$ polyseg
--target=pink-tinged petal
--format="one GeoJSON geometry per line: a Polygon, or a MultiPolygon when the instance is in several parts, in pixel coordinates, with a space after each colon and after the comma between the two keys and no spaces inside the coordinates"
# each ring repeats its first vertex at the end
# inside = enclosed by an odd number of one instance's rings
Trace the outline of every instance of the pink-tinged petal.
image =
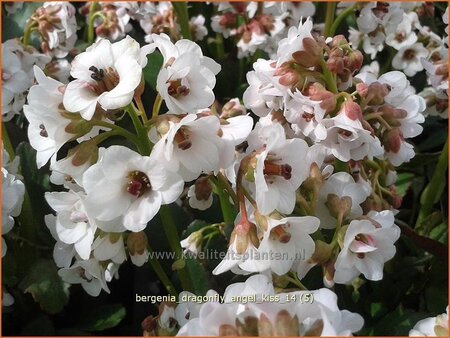
{"type": "Polygon", "coordinates": [[[367,244],[361,241],[355,240],[350,244],[349,248],[352,252],[357,253],[366,253],[371,252],[377,250],[377,247],[367,244]]]}
{"type": "Polygon", "coordinates": [[[98,97],[90,83],[80,80],[76,80],[69,83],[66,88],[63,98],[63,102],[64,106],[67,111],[76,113],[80,113],[84,119],[91,120],[94,114],[97,103],[98,97]]]}

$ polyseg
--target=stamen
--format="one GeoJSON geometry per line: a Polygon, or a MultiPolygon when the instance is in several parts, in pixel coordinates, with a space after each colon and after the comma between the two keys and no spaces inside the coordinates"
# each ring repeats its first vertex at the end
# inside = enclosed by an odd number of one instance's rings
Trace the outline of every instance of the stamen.
{"type": "Polygon", "coordinates": [[[291,178],[292,174],[292,167],[288,164],[281,164],[283,165],[276,164],[265,160],[264,165],[264,175],[270,175],[281,176],[287,180],[291,178]]]}
{"type": "Polygon", "coordinates": [[[176,133],[174,138],[177,144],[179,149],[184,150],[185,150],[189,149],[192,145],[192,143],[190,139],[189,131],[186,129],[182,127],[176,133]]]}
{"type": "Polygon", "coordinates": [[[127,192],[136,197],[140,197],[146,192],[151,189],[151,185],[148,176],[144,173],[140,171],[134,171],[129,173],[128,178],[127,186],[126,188],[127,192]]]}
{"type": "Polygon", "coordinates": [[[181,79],[173,81],[169,81],[169,86],[168,91],[169,95],[174,96],[172,97],[186,96],[190,93],[190,89],[184,85],[181,84],[181,79]]]}
{"type": "Polygon", "coordinates": [[[282,225],[279,225],[272,229],[270,235],[271,239],[273,239],[278,241],[281,243],[287,243],[289,242],[291,238],[291,234],[284,229],[282,225]]]}
{"type": "Polygon", "coordinates": [[[101,69],[96,68],[98,67],[92,66],[88,69],[91,71],[92,71],[91,78],[95,80],[96,81],[102,81],[104,77],[104,71],[105,70],[101,69]]]}

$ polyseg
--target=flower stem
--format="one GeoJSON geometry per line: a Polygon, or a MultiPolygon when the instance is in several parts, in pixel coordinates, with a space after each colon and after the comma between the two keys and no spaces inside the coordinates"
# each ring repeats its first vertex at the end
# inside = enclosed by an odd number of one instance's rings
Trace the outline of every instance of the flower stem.
{"type": "MultiPolygon", "coordinates": [[[[183,257],[182,250],[178,233],[176,226],[169,207],[166,205],[162,205],[160,209],[160,216],[162,221],[163,227],[165,233],[172,251],[175,252],[176,260],[182,259],[183,257]]],[[[181,284],[184,291],[193,291],[192,285],[187,267],[186,266],[179,270],[178,271],[181,284]]]]}
{"type": "Polygon", "coordinates": [[[331,1],[326,3],[326,13],[325,22],[324,35],[325,37],[329,37],[331,34],[331,30],[334,19],[336,7],[337,2],[331,1]]]}
{"type": "Polygon", "coordinates": [[[97,14],[95,11],[95,10],[97,6],[97,2],[92,2],[90,6],[90,8],[88,16],[88,21],[87,32],[88,30],[87,40],[88,44],[92,44],[94,41],[94,21],[97,16],[97,14]]]}
{"type": "Polygon", "coordinates": [[[125,108],[130,117],[132,121],[136,131],[138,139],[137,146],[138,150],[141,155],[148,156],[150,155],[152,146],[148,137],[147,133],[147,129],[140,121],[138,112],[132,103],[125,108]]]}
{"type": "Polygon", "coordinates": [[[136,135],[121,127],[104,121],[94,121],[94,125],[111,129],[111,130],[116,132],[116,134],[122,136],[127,139],[134,143],[137,147],[139,140],[136,135]]]}
{"type": "Polygon", "coordinates": [[[322,69],[323,75],[324,78],[327,86],[327,89],[336,94],[338,91],[336,81],[334,75],[328,68],[323,58],[320,61],[320,65],[322,69]]]}
{"type": "Polygon", "coordinates": [[[329,36],[333,36],[340,25],[344,19],[355,11],[356,5],[357,4],[354,4],[341,12],[336,18],[333,23],[329,31],[329,36]]]}
{"type": "Polygon", "coordinates": [[[33,20],[29,20],[29,21],[25,27],[24,33],[23,37],[22,42],[25,46],[28,46],[30,44],[30,40],[31,34],[36,26],[36,22],[33,20]]]}
{"type": "Polygon", "coordinates": [[[153,105],[152,112],[152,119],[156,119],[159,114],[159,111],[163,100],[160,94],[158,93],[154,103],[153,105]]]}
{"type": "Polygon", "coordinates": [[[448,164],[448,137],[439,157],[438,162],[435,169],[432,177],[430,181],[422,193],[420,199],[420,203],[421,205],[416,223],[416,227],[420,226],[426,218],[428,216],[432,213],[433,205],[438,202],[444,188],[445,184],[442,183],[446,181],[446,175],[448,164]]]}
{"type": "Polygon", "coordinates": [[[224,221],[227,225],[231,225],[234,224],[235,216],[236,218],[236,213],[234,208],[231,204],[229,200],[229,196],[226,192],[227,190],[222,184],[219,179],[217,179],[213,177],[209,178],[213,183],[215,187],[215,193],[218,195],[220,203],[221,209],[223,215],[224,221]]]}
{"type": "Polygon", "coordinates": [[[170,294],[177,297],[179,295],[178,294],[175,287],[169,278],[161,265],[157,259],[153,258],[152,253],[154,252],[152,248],[148,245],[147,247],[150,254],[149,262],[159,279],[163,284],[166,289],[169,293],[170,294]]]}
{"type": "Polygon", "coordinates": [[[187,4],[186,2],[173,2],[172,4],[177,14],[178,22],[180,24],[181,28],[182,37],[186,39],[192,40],[192,39],[189,22],[189,18],[187,4]]]}
{"type": "Polygon", "coordinates": [[[217,176],[219,182],[222,186],[228,193],[232,199],[235,206],[236,205],[238,204],[238,202],[236,194],[229,183],[226,177],[220,172],[219,172],[217,176]]]}

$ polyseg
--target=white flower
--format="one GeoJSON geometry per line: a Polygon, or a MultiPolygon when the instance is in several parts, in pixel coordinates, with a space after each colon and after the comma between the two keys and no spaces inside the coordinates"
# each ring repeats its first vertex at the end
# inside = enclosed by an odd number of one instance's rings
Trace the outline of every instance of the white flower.
{"type": "Polygon", "coordinates": [[[261,274],[257,274],[251,276],[244,282],[230,284],[225,290],[224,295],[224,302],[228,302],[232,303],[235,296],[249,296],[256,295],[258,300],[267,295],[275,295],[274,285],[273,287],[272,281],[268,276],[261,274]]]}
{"type": "Polygon", "coordinates": [[[386,39],[386,44],[398,50],[404,47],[412,46],[417,40],[417,36],[413,30],[415,22],[418,22],[417,14],[414,12],[406,14],[406,13],[403,14],[403,18],[400,24],[396,26],[393,26],[391,31],[387,32],[386,39]]]}
{"type": "Polygon", "coordinates": [[[8,307],[14,304],[15,301],[12,295],[6,291],[2,290],[2,307],[8,307]]]}
{"type": "Polygon", "coordinates": [[[144,47],[144,50],[149,53],[153,52],[155,48],[158,48],[164,57],[164,64],[157,77],[157,90],[164,100],[170,112],[175,114],[179,114],[184,112],[193,113],[197,110],[206,108],[213,104],[215,97],[212,90],[215,86],[216,80],[215,76],[221,69],[220,65],[210,58],[204,56],[199,46],[193,42],[185,39],[180,40],[173,44],[168,36],[164,34],[152,34],[153,43],[144,47]]]}
{"type": "Polygon", "coordinates": [[[307,38],[313,39],[311,32],[313,27],[313,23],[311,19],[307,18],[303,24],[301,21],[298,27],[292,27],[289,29],[287,37],[279,42],[278,46],[277,55],[277,67],[288,61],[292,61],[292,55],[296,52],[304,50],[303,41],[306,37],[307,38]]]}
{"type": "Polygon", "coordinates": [[[275,111],[283,109],[283,97],[288,95],[286,88],[279,84],[277,77],[273,76],[276,70],[275,65],[276,61],[260,59],[253,64],[254,71],[248,72],[246,76],[249,86],[243,94],[243,101],[245,106],[257,115],[261,117],[268,115],[271,111],[275,111]]]}
{"type": "Polygon", "coordinates": [[[79,112],[83,118],[88,120],[92,119],[98,103],[102,109],[106,110],[123,108],[131,102],[133,98],[135,90],[141,81],[142,73],[141,57],[139,44],[129,36],[124,39],[115,43],[102,39],[92,45],[83,53],[76,56],[72,63],[71,75],[76,79],[68,84],[64,94],[63,102],[66,109],[71,112],[79,112]]]}
{"type": "Polygon", "coordinates": [[[156,143],[153,148],[152,156],[155,160],[162,161],[167,168],[179,174],[186,181],[190,181],[197,178],[202,173],[206,173],[220,169],[221,161],[220,155],[223,148],[231,144],[225,144],[218,134],[220,127],[220,120],[215,116],[198,117],[196,114],[188,114],[180,120],[171,120],[170,115],[166,115],[169,119],[163,119],[158,127],[151,130],[150,137],[156,143]],[[159,141],[157,132],[163,133],[160,137],[159,141]]]}
{"type": "Polygon", "coordinates": [[[56,226],[55,230],[58,238],[61,242],[68,244],[73,244],[76,251],[81,258],[85,260],[89,259],[92,245],[97,227],[96,223],[87,215],[85,204],[85,197],[83,193],[67,192],[48,192],[44,195],[48,203],[57,213],[56,226]]]}
{"type": "Polygon", "coordinates": [[[365,157],[377,157],[383,155],[383,150],[379,139],[371,135],[370,131],[364,129],[359,119],[354,120],[346,115],[345,113],[341,113],[330,119],[323,120],[323,124],[327,129],[327,138],[321,142],[335,157],[342,161],[346,162],[350,160],[361,160],[365,157]]]}
{"type": "Polygon", "coordinates": [[[256,155],[255,182],[254,190],[258,207],[262,214],[268,214],[275,210],[285,214],[290,214],[294,209],[296,197],[295,193],[303,181],[308,177],[310,164],[306,160],[309,147],[306,142],[300,139],[291,139],[287,140],[282,125],[276,124],[268,127],[264,127],[259,130],[259,134],[261,139],[265,140],[263,150],[256,155]]]}
{"type": "Polygon", "coordinates": [[[403,70],[406,75],[412,77],[418,72],[424,69],[422,64],[421,59],[427,57],[429,53],[422,43],[415,43],[414,45],[401,47],[398,52],[395,56],[392,61],[392,66],[396,69],[403,70]]]}
{"type": "Polygon", "coordinates": [[[207,36],[208,32],[207,28],[205,26],[205,17],[201,14],[191,18],[189,22],[190,23],[190,27],[193,28],[194,33],[194,37],[196,41],[200,41],[204,39],[205,36],[207,36]]]}
{"type": "Polygon", "coordinates": [[[244,36],[240,39],[236,45],[238,48],[238,58],[243,58],[253,54],[259,49],[262,49],[269,37],[265,34],[258,34],[255,32],[248,31],[248,35],[244,33],[244,36]]]}
{"type": "Polygon", "coordinates": [[[266,218],[268,222],[268,227],[266,231],[258,249],[263,261],[269,269],[278,275],[284,275],[289,271],[296,260],[306,260],[310,258],[314,252],[315,245],[313,239],[309,236],[316,231],[319,227],[320,222],[318,218],[309,216],[303,217],[291,217],[283,218],[279,220],[271,218],[266,218]]]}
{"type": "MultiPolygon", "coordinates": [[[[2,235],[6,234],[12,229],[14,225],[14,218],[20,214],[24,197],[25,189],[24,184],[13,175],[8,173],[8,171],[2,167],[2,235]]],[[[2,258],[6,253],[7,247],[5,242],[2,237],[2,258]]]]}
{"type": "Polygon", "coordinates": [[[382,279],[383,275],[383,265],[395,255],[396,249],[393,243],[400,237],[400,229],[394,223],[394,217],[391,211],[385,210],[381,212],[371,211],[367,216],[373,220],[353,220],[347,228],[343,242],[342,250],[340,252],[335,263],[335,269],[334,282],[344,284],[349,283],[361,273],[369,280],[377,281],[382,279]]]}
{"type": "Polygon", "coordinates": [[[64,85],[58,81],[46,76],[41,69],[35,66],[34,69],[37,84],[31,87],[28,96],[28,104],[24,106],[24,113],[29,123],[28,132],[28,136],[31,146],[37,150],[36,161],[39,169],[45,165],[52,156],[56,160],[56,155],[60,148],[67,142],[77,135],[65,132],[65,127],[72,122],[61,114],[61,107],[63,96],[64,85]]]}
{"type": "Polygon", "coordinates": [[[213,271],[213,275],[217,275],[223,273],[231,269],[233,273],[246,274],[246,272],[259,272],[267,269],[267,263],[261,260],[258,251],[257,246],[259,242],[256,236],[256,230],[255,225],[246,220],[242,220],[240,214],[236,217],[234,229],[232,233],[228,249],[226,254],[222,261],[217,265],[213,271]]]}
{"type": "Polygon", "coordinates": [[[7,48],[6,48],[4,43],[2,46],[2,114],[4,121],[9,121],[17,110],[13,110],[11,106],[17,96],[21,94],[28,89],[31,84],[31,80],[26,72],[22,68],[22,64],[18,56],[7,48]]]}
{"type": "Polygon", "coordinates": [[[124,243],[122,234],[110,233],[98,236],[92,244],[93,254],[96,259],[100,261],[111,261],[117,264],[123,263],[126,259],[126,255],[124,243]]]}
{"type": "MultiPolygon", "coordinates": [[[[253,275],[243,283],[234,283],[227,288],[224,295],[225,303],[213,301],[202,304],[200,308],[192,306],[193,317],[189,314],[189,321],[183,320],[178,335],[183,336],[221,336],[225,335],[278,336],[350,336],[362,328],[364,321],[360,315],[344,310],[340,310],[337,305],[337,296],[330,290],[324,289],[276,294],[272,283],[265,275],[253,275]],[[276,301],[261,301],[263,296],[270,297],[276,301]],[[256,301],[244,301],[249,297],[256,297],[256,301]],[[308,299],[314,300],[308,303],[308,299]]],[[[213,296],[213,291],[209,290],[208,295],[213,296]]],[[[187,313],[184,311],[179,314],[187,313]]]]}
{"type": "Polygon", "coordinates": [[[327,135],[327,131],[325,127],[322,123],[322,121],[326,112],[321,106],[321,101],[315,101],[303,95],[300,91],[297,90],[291,94],[292,98],[286,105],[286,109],[284,113],[287,121],[291,123],[294,130],[297,134],[302,134],[314,140],[324,140],[327,135]]]}
{"type": "Polygon", "coordinates": [[[344,202],[345,199],[349,199],[349,203],[346,204],[350,207],[345,218],[352,219],[362,215],[363,211],[360,205],[364,202],[371,193],[371,189],[362,183],[356,183],[351,175],[345,172],[338,172],[329,177],[325,182],[319,193],[316,215],[321,219],[321,228],[331,229],[336,227],[336,217],[337,212],[346,210],[335,210],[334,203],[344,202]]]}
{"type": "Polygon", "coordinates": [[[53,2],[45,2],[41,8],[38,8],[32,18],[38,22],[38,31],[44,41],[41,47],[45,52],[49,52],[59,58],[66,57],[69,52],[74,46],[77,39],[76,29],[77,31],[76,13],[76,9],[71,3],[62,1],[57,1],[53,2]]]}
{"type": "Polygon", "coordinates": [[[364,5],[357,20],[358,27],[361,32],[366,33],[370,33],[374,31],[379,25],[383,27],[388,30],[392,27],[398,26],[402,20],[404,12],[399,3],[384,3],[372,2],[364,5]]]}
{"type": "Polygon", "coordinates": [[[98,261],[92,258],[88,260],[79,260],[74,263],[70,268],[62,268],[57,272],[64,282],[72,284],[80,284],[87,293],[92,296],[97,297],[100,293],[102,289],[109,293],[111,293],[106,283],[105,274],[104,268],[100,265],[98,261]]]}
{"type": "Polygon", "coordinates": [[[409,332],[409,336],[416,337],[433,336],[441,336],[448,337],[449,333],[448,314],[449,307],[447,305],[446,312],[435,317],[431,317],[421,320],[415,324],[413,328],[409,332]]]}
{"type": "MultiPolygon", "coordinates": [[[[174,202],[181,194],[183,187],[183,182],[178,175],[167,170],[153,158],[142,156],[127,148],[120,146],[111,146],[104,151],[98,162],[90,167],[83,175],[83,186],[87,192],[86,205],[89,214],[100,221],[114,221],[119,217],[123,217],[123,225],[126,229],[137,232],[143,230],[147,224],[156,214],[159,210],[161,205],[174,202]]],[[[104,225],[103,229],[108,228],[104,225]]]]}
{"type": "Polygon", "coordinates": [[[53,258],[57,267],[62,268],[69,268],[72,262],[72,261],[76,254],[75,248],[73,244],[67,244],[63,242],[59,239],[58,233],[56,229],[56,221],[57,217],[52,214],[48,214],[50,215],[45,215],[44,220],[46,225],[50,232],[52,236],[56,241],[53,251],[53,258]]]}
{"type": "MultiPolygon", "coordinates": [[[[205,210],[212,206],[213,199],[213,194],[210,192],[206,199],[204,198],[200,198],[197,196],[196,189],[196,184],[193,184],[193,185],[189,187],[187,194],[188,198],[189,206],[195,209],[201,210],[205,210]]],[[[200,197],[204,197],[202,193],[200,197]]]]}

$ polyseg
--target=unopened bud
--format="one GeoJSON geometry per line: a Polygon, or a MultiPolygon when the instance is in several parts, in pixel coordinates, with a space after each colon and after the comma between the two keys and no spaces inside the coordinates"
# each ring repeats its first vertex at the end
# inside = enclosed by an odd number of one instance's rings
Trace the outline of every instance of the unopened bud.
{"type": "Polygon", "coordinates": [[[131,256],[132,255],[142,255],[145,251],[147,248],[148,244],[148,240],[146,235],[145,232],[141,231],[139,232],[132,232],[128,234],[127,243],[127,248],[131,256]]]}
{"type": "Polygon", "coordinates": [[[326,262],[331,258],[333,251],[333,247],[332,245],[327,243],[320,240],[316,240],[315,243],[315,250],[311,258],[311,261],[315,263],[322,264],[326,262]]]}
{"type": "Polygon", "coordinates": [[[274,328],[274,335],[279,337],[284,336],[299,336],[299,323],[296,315],[291,316],[287,310],[281,310],[276,316],[274,328]]]}
{"type": "Polygon", "coordinates": [[[383,143],[387,152],[399,153],[403,140],[403,136],[401,130],[398,128],[393,128],[385,133],[383,137],[383,143]]]}
{"type": "Polygon", "coordinates": [[[75,166],[80,166],[87,163],[92,164],[97,162],[98,156],[98,147],[94,139],[82,142],[77,146],[69,151],[68,156],[73,158],[71,162],[75,166]]]}
{"type": "Polygon", "coordinates": [[[347,117],[354,121],[358,120],[362,121],[362,114],[361,107],[356,103],[353,101],[349,100],[345,102],[342,105],[340,113],[344,113],[347,117]]]}
{"type": "Polygon", "coordinates": [[[334,194],[328,194],[327,199],[326,203],[325,203],[329,210],[331,215],[339,220],[339,216],[343,218],[350,214],[351,209],[352,205],[352,201],[351,197],[348,196],[340,197],[334,194]]]}

